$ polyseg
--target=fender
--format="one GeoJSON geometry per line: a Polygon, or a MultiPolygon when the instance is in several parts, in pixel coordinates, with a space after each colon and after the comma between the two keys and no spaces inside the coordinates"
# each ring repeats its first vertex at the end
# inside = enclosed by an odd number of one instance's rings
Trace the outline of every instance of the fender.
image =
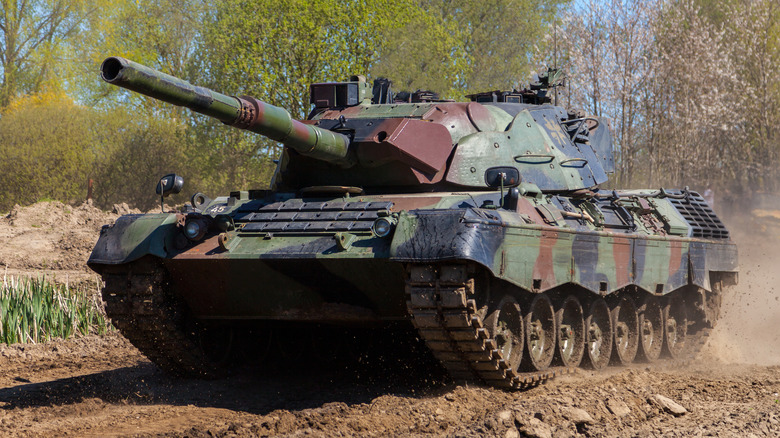
{"type": "Polygon", "coordinates": [[[138,215],[123,215],[112,225],[104,226],[87,263],[89,267],[98,272],[101,265],[113,265],[129,263],[147,255],[151,255],[163,258],[167,256],[167,248],[171,246],[174,233],[170,232],[176,228],[176,214],[160,214],[138,215]]]}
{"type": "Polygon", "coordinates": [[[736,247],[732,244],[686,238],[672,239],[646,239],[632,235],[621,236],[600,232],[583,233],[570,230],[559,236],[562,230],[550,229],[547,236],[540,230],[538,236],[512,233],[496,214],[473,209],[415,210],[400,213],[390,252],[391,260],[399,262],[439,262],[455,260],[468,260],[484,266],[497,278],[501,278],[527,290],[545,291],[567,283],[576,284],[596,294],[602,293],[602,287],[608,287],[607,292],[614,292],[631,284],[653,293],[666,294],[689,284],[694,284],[706,290],[711,290],[710,274],[717,273],[728,285],[736,282],[736,247]],[[656,249],[652,254],[657,260],[644,262],[650,254],[647,248],[656,249]],[[521,264],[512,269],[505,271],[504,264],[521,264]],[[657,289],[659,285],[664,287],[662,292],[657,289]]]}
{"type": "Polygon", "coordinates": [[[470,260],[492,270],[495,265],[494,260],[504,241],[505,230],[498,221],[489,219],[477,223],[463,220],[471,216],[480,217],[480,213],[473,209],[453,209],[451,210],[416,210],[412,212],[401,212],[391,247],[391,260],[402,262],[431,262],[451,260],[470,260]]]}

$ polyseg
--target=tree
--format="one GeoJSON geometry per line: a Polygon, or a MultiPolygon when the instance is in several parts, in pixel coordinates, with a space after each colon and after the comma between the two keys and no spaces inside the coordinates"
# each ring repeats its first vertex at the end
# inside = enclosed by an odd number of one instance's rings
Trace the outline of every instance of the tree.
{"type": "Polygon", "coordinates": [[[749,193],[755,190],[777,190],[780,186],[780,170],[777,165],[780,159],[780,79],[776,74],[780,69],[780,5],[774,0],[741,0],[725,6],[724,12],[717,17],[729,17],[725,22],[727,40],[735,42],[731,55],[732,61],[736,66],[742,87],[734,97],[744,114],[744,124],[735,126],[742,132],[741,141],[735,144],[726,163],[728,174],[738,185],[737,189],[744,193],[749,193]]]}
{"type": "Polygon", "coordinates": [[[380,47],[370,71],[373,77],[386,77],[391,79],[396,90],[413,91],[420,89],[430,90],[440,93],[441,97],[457,98],[464,94],[462,81],[469,69],[469,59],[463,43],[463,34],[456,23],[435,12],[402,14],[399,18],[399,26],[387,28],[383,33],[383,43],[380,47]]]}
{"type": "Polygon", "coordinates": [[[595,114],[612,118],[618,150],[619,185],[691,185],[700,188],[708,186],[741,190],[773,187],[780,175],[777,170],[780,106],[780,82],[774,73],[780,66],[780,8],[773,0],[733,0],[714,3],[700,0],[661,0],[649,3],[609,0],[605,2],[592,1],[565,18],[562,39],[570,80],[567,99],[595,114]]]}
{"type": "Polygon", "coordinates": [[[170,117],[181,117],[184,112],[167,105],[104,83],[95,77],[103,60],[109,56],[122,56],[174,76],[191,79],[198,59],[204,24],[208,13],[208,5],[202,0],[114,0],[111,8],[105,8],[98,13],[90,15],[86,25],[93,37],[74,47],[74,51],[82,61],[79,70],[73,73],[79,85],[78,97],[94,106],[115,105],[120,98],[124,106],[130,106],[140,111],[154,111],[170,117]]]}
{"type": "Polygon", "coordinates": [[[95,8],[86,0],[0,0],[0,109],[6,106],[15,98],[23,94],[39,91],[42,85],[64,62],[56,57],[61,44],[81,31],[84,20],[95,8]]]}
{"type": "Polygon", "coordinates": [[[739,157],[731,152],[744,140],[744,108],[737,96],[746,89],[731,55],[736,49],[736,42],[729,39],[722,26],[709,22],[691,0],[681,0],[668,3],[661,11],[655,27],[657,50],[655,61],[652,104],[646,117],[647,134],[645,138],[648,152],[654,156],[651,179],[678,185],[695,183],[706,186],[722,181],[733,157],[739,157]]]}
{"type": "Polygon", "coordinates": [[[571,105],[584,108],[588,113],[601,117],[607,117],[613,121],[617,157],[618,183],[625,185],[636,173],[642,141],[638,136],[647,121],[643,116],[644,107],[653,95],[647,93],[654,74],[652,61],[654,54],[654,12],[659,6],[656,1],[640,2],[626,2],[619,0],[596,1],[591,0],[566,14],[560,38],[568,80],[568,89],[564,90],[564,100],[571,105]]]}
{"type": "Polygon", "coordinates": [[[492,0],[465,2],[449,0],[432,0],[427,3],[453,22],[461,34],[463,49],[469,62],[465,75],[461,79],[463,91],[474,92],[525,86],[534,67],[535,58],[540,53],[552,53],[549,35],[552,25],[557,20],[560,9],[569,4],[570,0],[492,0]]]}

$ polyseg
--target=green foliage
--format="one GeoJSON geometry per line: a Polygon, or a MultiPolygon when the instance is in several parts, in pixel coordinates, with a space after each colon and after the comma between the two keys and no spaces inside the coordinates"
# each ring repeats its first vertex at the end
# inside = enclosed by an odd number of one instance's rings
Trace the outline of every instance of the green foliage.
{"type": "MultiPolygon", "coordinates": [[[[192,191],[197,181],[197,173],[189,171],[187,153],[190,144],[186,135],[186,127],[177,120],[162,119],[149,115],[134,114],[124,109],[118,109],[111,115],[99,113],[100,123],[92,133],[94,140],[95,163],[90,174],[94,182],[94,199],[96,204],[103,208],[109,208],[115,203],[123,202],[146,211],[158,205],[159,199],[154,194],[154,189],[160,177],[169,173],[177,173],[188,176],[185,183],[188,191],[192,191]],[[189,178],[193,173],[196,178],[189,178]]],[[[180,203],[187,200],[185,193],[171,197],[167,202],[172,203],[180,203]]]]}
{"type": "Polygon", "coordinates": [[[535,66],[534,59],[540,54],[545,54],[550,51],[549,42],[550,27],[556,19],[560,8],[568,4],[571,0],[489,0],[464,2],[453,0],[428,0],[424,2],[426,10],[438,10],[446,23],[457,30],[460,43],[457,49],[462,50],[468,62],[459,84],[466,93],[525,86],[535,66]]]}
{"type": "Polygon", "coordinates": [[[457,98],[463,94],[463,79],[469,72],[469,60],[462,37],[463,33],[454,20],[446,20],[442,13],[418,11],[419,13],[403,14],[404,19],[398,26],[388,29],[385,33],[386,42],[370,70],[373,77],[386,77],[392,79],[395,89],[413,91],[419,89],[432,90],[441,93],[442,97],[457,98]]]}
{"type": "Polygon", "coordinates": [[[88,39],[73,49],[81,58],[87,60],[81,64],[82,69],[75,78],[79,83],[82,98],[92,101],[99,107],[116,108],[116,98],[122,99],[123,106],[129,106],[141,111],[155,111],[160,116],[184,113],[164,103],[107,84],[96,79],[95,75],[106,56],[122,56],[172,75],[189,79],[191,71],[197,67],[192,60],[198,58],[198,47],[207,14],[207,6],[202,0],[114,0],[109,8],[101,9],[101,13],[91,15],[88,27],[95,30],[88,39]]]}
{"type": "Polygon", "coordinates": [[[12,111],[8,111],[0,120],[0,174],[0,210],[6,211],[16,203],[27,204],[43,198],[51,198],[69,201],[84,198],[91,165],[93,161],[91,128],[95,123],[90,110],[76,106],[64,100],[57,99],[40,103],[29,99],[12,111]]]}
{"type": "MultiPolygon", "coordinates": [[[[0,120],[0,172],[0,211],[7,211],[15,204],[30,204],[45,198],[73,202],[85,199],[89,180],[94,180],[94,199],[98,206],[109,210],[114,203],[127,202],[136,207],[148,209],[157,204],[153,189],[159,177],[172,172],[186,173],[186,152],[188,145],[183,126],[175,121],[157,118],[150,115],[138,115],[121,108],[108,112],[98,111],[72,104],[63,96],[35,96],[17,100],[0,120]]],[[[186,199],[181,195],[172,202],[182,202],[186,199]]]]}
{"type": "Polygon", "coordinates": [[[448,0],[428,0],[419,2],[417,9],[411,8],[407,14],[397,17],[397,25],[384,31],[386,39],[378,48],[378,56],[371,68],[372,75],[390,77],[403,90],[428,89],[439,92],[445,97],[458,99],[467,93],[499,89],[518,88],[524,86],[536,67],[535,60],[539,54],[550,52],[548,33],[560,8],[570,2],[569,0],[490,0],[479,2],[464,2],[448,0]]]}
{"type": "Polygon", "coordinates": [[[44,342],[54,338],[67,338],[75,335],[102,334],[111,328],[99,297],[84,290],[72,290],[63,285],[55,285],[44,278],[32,279],[24,278],[18,279],[5,277],[0,291],[0,342],[8,344],[33,342],[34,343],[44,342]]]}
{"type": "Polygon", "coordinates": [[[30,0],[26,1],[0,0],[0,108],[4,107],[20,94],[39,91],[44,84],[53,82],[57,74],[65,70],[70,62],[60,57],[62,47],[81,32],[85,18],[95,10],[95,5],[89,0],[30,0]]]}
{"type": "Polygon", "coordinates": [[[188,151],[189,174],[194,176],[193,186],[189,184],[188,191],[196,190],[213,195],[226,194],[231,190],[266,188],[275,168],[273,161],[280,151],[279,145],[255,134],[228,128],[218,122],[208,120],[203,116],[193,117],[198,127],[187,131],[190,147],[188,151]]]}

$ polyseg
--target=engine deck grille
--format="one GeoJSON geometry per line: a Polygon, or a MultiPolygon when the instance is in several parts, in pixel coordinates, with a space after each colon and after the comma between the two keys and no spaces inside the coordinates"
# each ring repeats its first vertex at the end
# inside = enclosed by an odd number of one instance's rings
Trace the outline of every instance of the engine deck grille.
{"type": "Polygon", "coordinates": [[[710,206],[701,195],[695,192],[689,192],[687,199],[680,199],[668,198],[677,210],[692,227],[692,237],[715,239],[729,239],[729,232],[710,206]]]}
{"type": "Polygon", "coordinates": [[[303,233],[350,231],[348,232],[368,232],[381,212],[389,211],[393,204],[392,202],[351,202],[339,201],[307,202],[297,201],[278,202],[258,207],[247,205],[243,206],[234,217],[236,224],[244,224],[241,230],[246,232],[303,233]]]}

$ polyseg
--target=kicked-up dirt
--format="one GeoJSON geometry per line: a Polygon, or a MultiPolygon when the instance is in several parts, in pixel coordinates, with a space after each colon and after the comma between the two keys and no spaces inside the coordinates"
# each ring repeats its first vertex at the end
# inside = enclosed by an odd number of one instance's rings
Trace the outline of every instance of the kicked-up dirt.
{"type": "MultiPolygon", "coordinates": [[[[780,436],[780,305],[778,301],[780,237],[762,230],[755,218],[733,218],[729,224],[740,247],[741,265],[740,284],[724,297],[722,318],[697,361],[610,368],[599,373],[580,370],[525,391],[510,392],[475,386],[461,386],[448,382],[430,360],[407,355],[393,360],[364,362],[360,359],[332,367],[306,352],[295,359],[296,366],[264,368],[250,360],[229,376],[214,380],[175,379],[162,373],[118,334],[56,341],[41,345],[0,346],[0,436],[188,436],[498,436],[502,437],[653,436],[780,436]]],[[[59,274],[90,276],[83,264],[103,222],[117,215],[100,213],[99,219],[45,221],[36,214],[50,215],[52,204],[16,209],[0,223],[0,270],[5,265],[10,273],[34,273],[60,266],[59,274]],[[71,249],[63,249],[62,241],[79,240],[71,249]],[[24,246],[24,239],[37,244],[24,246]]],[[[90,206],[72,208],[51,203],[71,215],[82,209],[91,218],[90,206]]]]}

